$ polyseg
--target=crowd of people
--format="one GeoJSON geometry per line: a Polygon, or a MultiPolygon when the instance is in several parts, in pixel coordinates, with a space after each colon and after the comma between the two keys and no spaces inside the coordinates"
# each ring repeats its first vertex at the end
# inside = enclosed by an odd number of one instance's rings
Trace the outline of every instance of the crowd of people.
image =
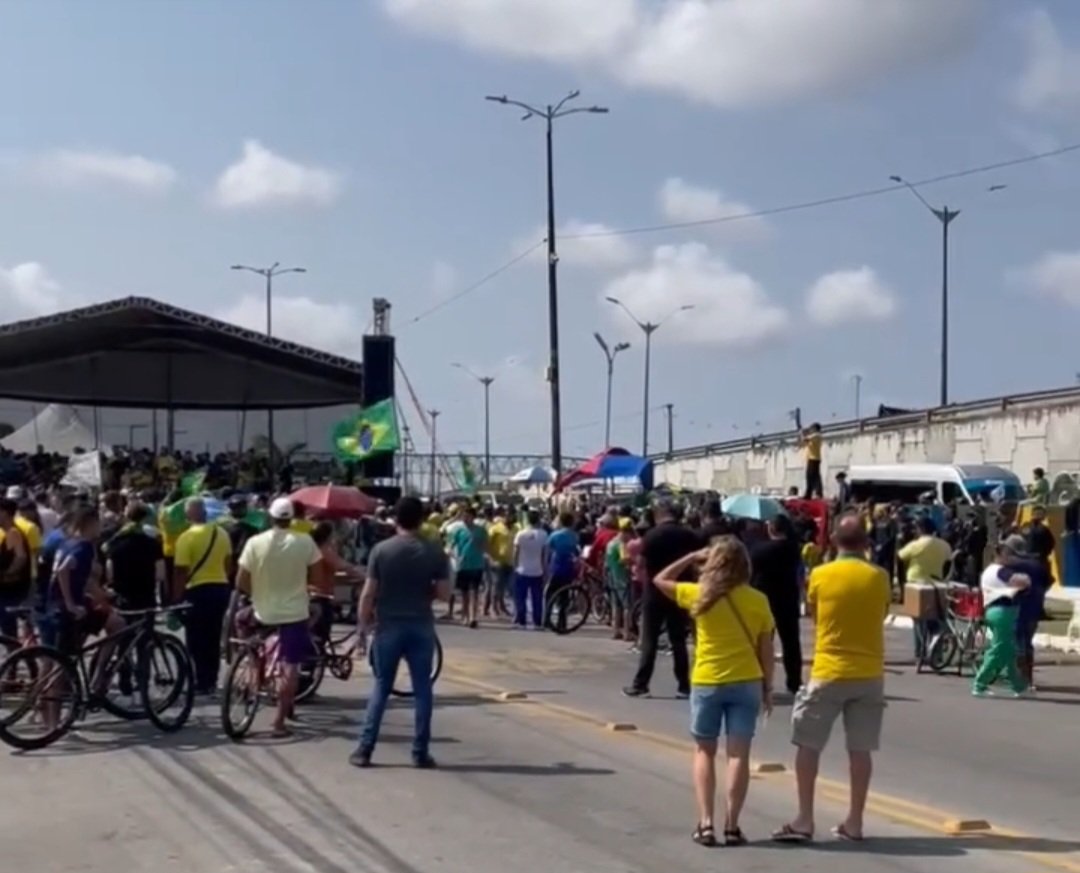
{"type": "Polygon", "coordinates": [[[819,759],[836,719],[843,717],[852,780],[849,815],[832,832],[842,839],[862,839],[862,819],[884,711],[884,621],[900,581],[970,579],[983,590],[992,642],[973,683],[976,696],[988,695],[1002,674],[1018,697],[1031,691],[1031,637],[1041,616],[1054,542],[1039,510],[1023,530],[1001,519],[993,526],[1003,534],[994,560],[984,568],[979,538],[990,529],[983,514],[963,516],[956,508],[830,505],[820,518],[795,509],[764,521],[726,516],[716,495],[613,501],[602,497],[570,497],[527,506],[481,506],[468,499],[446,507],[412,497],[345,531],[306,519],[304,509],[283,495],[273,499],[226,491],[227,517],[210,523],[203,498],[187,498],[181,532],[164,523],[153,495],[104,491],[95,502],[82,493],[14,485],[0,503],[0,635],[17,636],[15,606],[31,603],[41,641],[73,655],[87,636],[118,629],[124,611],[186,601],[184,624],[198,693],[212,697],[218,689],[223,637],[248,620],[277,631],[282,670],[273,732],[289,734],[299,673],[333,623],[336,580],[343,575],[364,581],[356,605],[359,635],[371,644],[376,678],[351,764],[369,767],[398,665],[404,660],[412,681],[416,711],[413,761],[420,768],[436,766],[429,749],[433,703],[431,676],[436,620],[456,620],[475,630],[485,618],[506,617],[517,629],[545,629],[551,599],[579,580],[592,579],[613,602],[611,636],[631,644],[638,664],[623,693],[632,698],[647,697],[664,637],[681,697],[689,699],[698,818],[692,838],[702,845],[745,843],[739,820],[748,791],[750,750],[758,719],[784,690],[791,697],[798,812],[772,836],[783,842],[807,842],[815,833],[813,797],[819,759]],[[804,673],[799,619],[812,616],[816,635],[811,669],[804,673]],[[721,739],[726,756],[724,817],[715,820],[716,763],[721,739]],[[249,522],[252,503],[265,510],[270,526],[264,531],[249,522]],[[773,651],[778,638],[783,674],[776,678],[773,651]],[[437,619],[434,602],[448,603],[437,619]]]}

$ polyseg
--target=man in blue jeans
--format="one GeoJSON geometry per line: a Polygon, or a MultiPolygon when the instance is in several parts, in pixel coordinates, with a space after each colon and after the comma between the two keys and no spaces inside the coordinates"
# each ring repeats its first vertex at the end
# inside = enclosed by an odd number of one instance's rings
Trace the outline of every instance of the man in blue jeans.
{"type": "Polygon", "coordinates": [[[363,639],[374,626],[378,630],[371,643],[376,676],[366,711],[358,746],[348,760],[356,767],[369,767],[377,741],[382,720],[400,662],[404,659],[410,674],[414,694],[415,724],[412,757],[414,766],[425,770],[437,765],[429,751],[433,705],[431,675],[435,646],[434,599],[448,600],[450,595],[450,569],[447,555],[437,546],[419,535],[424,516],[423,506],[417,498],[404,497],[399,500],[395,512],[397,532],[395,536],[376,545],[369,555],[366,580],[359,602],[359,633],[363,639]]]}

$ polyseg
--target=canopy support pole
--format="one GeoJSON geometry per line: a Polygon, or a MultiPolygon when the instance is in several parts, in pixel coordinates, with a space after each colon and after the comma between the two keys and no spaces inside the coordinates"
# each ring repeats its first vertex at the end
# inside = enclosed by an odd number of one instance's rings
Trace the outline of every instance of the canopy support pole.
{"type": "Polygon", "coordinates": [[[172,394],[173,390],[172,380],[173,370],[173,357],[171,353],[166,353],[166,434],[167,447],[170,452],[175,451],[175,418],[173,406],[173,398],[172,394]]]}
{"type": "MultiPolygon", "coordinates": [[[[96,401],[92,408],[93,424],[94,450],[98,450],[100,446],[100,431],[99,408],[96,401]]],[[[90,364],[90,372],[91,390],[95,398],[97,397],[97,357],[91,357],[90,364]]]]}

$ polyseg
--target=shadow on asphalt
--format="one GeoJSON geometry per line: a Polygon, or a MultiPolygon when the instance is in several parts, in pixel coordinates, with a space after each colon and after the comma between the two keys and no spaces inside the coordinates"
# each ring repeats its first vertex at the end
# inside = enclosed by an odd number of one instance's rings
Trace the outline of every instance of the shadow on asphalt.
{"type": "MultiPolygon", "coordinates": [[[[958,857],[986,851],[995,852],[1041,854],[1068,854],[1080,850],[1080,842],[1036,837],[1010,837],[991,834],[960,837],[940,836],[883,837],[870,837],[860,842],[829,839],[814,843],[787,847],[791,851],[799,850],[828,853],[856,853],[880,856],[905,857],[958,857]]],[[[757,846],[778,845],[774,843],[756,843],[757,846]]]]}
{"type": "Polygon", "coordinates": [[[480,773],[527,776],[591,776],[614,775],[616,771],[605,768],[581,767],[569,762],[558,762],[550,766],[525,764],[467,763],[443,764],[439,769],[450,772],[469,773],[480,773]]]}
{"type": "MultiPolygon", "coordinates": [[[[13,755],[46,758],[77,757],[139,747],[168,750],[183,753],[236,744],[223,733],[217,708],[206,707],[193,715],[185,727],[176,733],[164,734],[145,721],[131,721],[99,719],[78,724],[74,730],[52,746],[30,752],[12,751],[13,755]]],[[[254,728],[239,744],[257,746],[284,746],[320,738],[342,738],[352,741],[356,738],[366,704],[366,698],[316,697],[298,708],[299,718],[293,725],[293,734],[287,737],[272,737],[268,728],[272,713],[269,707],[261,708],[254,728]]],[[[435,710],[499,704],[479,694],[436,695],[435,710]]],[[[387,709],[412,709],[412,700],[393,698],[387,709]]],[[[411,742],[411,737],[384,736],[379,742],[411,742]]],[[[434,737],[432,743],[457,743],[455,738],[434,737]]]]}

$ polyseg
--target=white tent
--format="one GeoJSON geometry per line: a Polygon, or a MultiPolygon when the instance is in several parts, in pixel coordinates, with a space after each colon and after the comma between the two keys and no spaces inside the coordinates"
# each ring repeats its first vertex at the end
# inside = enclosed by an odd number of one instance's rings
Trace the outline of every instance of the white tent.
{"type": "MultiPolygon", "coordinates": [[[[94,432],[83,423],[75,409],[69,405],[50,404],[32,420],[1,441],[0,445],[12,452],[33,454],[41,444],[46,452],[70,455],[76,447],[88,451],[95,448],[94,432]]],[[[99,444],[96,448],[107,450],[107,446],[99,444]]]]}

